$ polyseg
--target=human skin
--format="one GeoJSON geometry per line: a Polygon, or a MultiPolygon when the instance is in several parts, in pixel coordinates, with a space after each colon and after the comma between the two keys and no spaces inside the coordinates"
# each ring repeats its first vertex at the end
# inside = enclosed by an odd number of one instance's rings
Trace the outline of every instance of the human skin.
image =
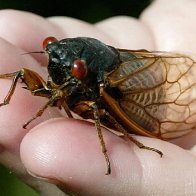
{"type": "MultiPolygon", "coordinates": [[[[32,117],[47,100],[39,97],[33,97],[28,91],[21,88],[22,84],[18,84],[17,88],[9,105],[0,108],[0,162],[18,174],[22,179],[44,195],[64,195],[55,186],[39,181],[49,181],[57,185],[65,192],[69,190],[78,195],[194,195],[196,191],[196,177],[195,136],[195,132],[181,138],[168,142],[156,139],[138,136],[134,137],[144,144],[161,150],[164,154],[162,158],[153,152],[139,149],[136,145],[121,138],[102,128],[111,164],[112,171],[111,175],[105,175],[106,167],[105,161],[101,151],[97,134],[93,123],[80,120],[65,118],[56,108],[49,108],[44,114],[25,129],[21,128],[23,124],[32,117]]],[[[55,17],[44,19],[38,16],[28,13],[10,10],[0,11],[0,54],[1,58],[0,65],[0,74],[19,70],[23,67],[35,70],[45,78],[47,78],[47,58],[43,55],[19,55],[27,51],[42,51],[41,44],[43,39],[48,36],[54,36],[60,39],[68,37],[82,36],[95,37],[108,44],[121,48],[175,51],[196,53],[196,41],[194,21],[196,13],[193,9],[196,5],[195,1],[176,0],[172,2],[168,0],[159,0],[143,12],[139,20],[128,17],[118,17],[110,18],[93,25],[67,17],[55,17]]],[[[0,80],[0,100],[3,100],[11,84],[10,80],[0,80]]]]}

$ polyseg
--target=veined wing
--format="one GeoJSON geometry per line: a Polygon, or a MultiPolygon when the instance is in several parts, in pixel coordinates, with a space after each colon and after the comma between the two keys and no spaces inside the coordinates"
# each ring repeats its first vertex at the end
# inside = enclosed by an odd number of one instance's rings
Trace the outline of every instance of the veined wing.
{"type": "Polygon", "coordinates": [[[122,62],[117,69],[108,75],[108,80],[111,86],[119,89],[123,96],[118,101],[119,105],[129,118],[148,131],[158,135],[164,139],[171,138],[175,138],[186,134],[195,128],[196,124],[196,63],[193,57],[182,54],[162,52],[150,52],[143,50],[137,51],[119,50],[122,62]]]}

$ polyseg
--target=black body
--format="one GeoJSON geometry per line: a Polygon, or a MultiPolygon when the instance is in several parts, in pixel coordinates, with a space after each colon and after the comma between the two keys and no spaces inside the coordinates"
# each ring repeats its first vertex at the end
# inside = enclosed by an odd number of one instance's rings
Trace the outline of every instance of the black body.
{"type": "Polygon", "coordinates": [[[88,68],[88,76],[95,79],[97,83],[98,82],[102,82],[104,78],[104,74],[113,70],[118,66],[120,62],[119,57],[119,53],[114,47],[108,46],[97,40],[93,38],[81,37],[76,38],[70,38],[48,44],[46,51],[48,53],[49,57],[48,71],[54,83],[58,85],[63,84],[71,75],[70,71],[73,64],[74,60],[78,59],[85,60],[87,64],[88,68]]]}

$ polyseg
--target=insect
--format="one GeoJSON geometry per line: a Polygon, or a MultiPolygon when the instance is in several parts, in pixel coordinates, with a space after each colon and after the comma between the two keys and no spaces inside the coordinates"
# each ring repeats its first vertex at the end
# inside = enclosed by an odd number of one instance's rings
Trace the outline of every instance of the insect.
{"type": "Polygon", "coordinates": [[[0,78],[12,78],[13,80],[11,87],[1,106],[8,104],[15,90],[18,79],[22,80],[28,90],[35,96],[40,96],[48,98],[46,104],[27,122],[23,126],[24,128],[32,121],[38,117],[50,106],[54,106],[64,108],[69,118],[73,117],[71,111],[79,115],[85,119],[92,119],[93,118],[107,166],[106,174],[111,174],[111,169],[110,162],[101,129],[101,124],[114,129],[120,132],[140,148],[154,151],[162,156],[162,152],[155,148],[146,146],[141,143],[132,137],[130,133],[162,139],[169,139],[179,137],[188,133],[194,129],[196,125],[196,93],[196,63],[192,57],[182,54],[162,52],[150,52],[146,50],[135,50],[117,49],[111,46],[106,45],[98,40],[86,37],[69,38],[58,41],[55,37],[49,37],[44,40],[43,45],[44,52],[48,57],[48,71],[49,75],[46,83],[35,71],[24,68],[15,72],[0,75],[0,78]]]}

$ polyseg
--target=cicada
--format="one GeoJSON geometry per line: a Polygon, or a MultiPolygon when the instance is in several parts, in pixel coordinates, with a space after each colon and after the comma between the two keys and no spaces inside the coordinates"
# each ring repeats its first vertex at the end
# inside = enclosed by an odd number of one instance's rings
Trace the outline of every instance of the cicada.
{"type": "Polygon", "coordinates": [[[111,167],[103,135],[101,129],[101,125],[108,127],[120,132],[127,138],[133,142],[140,148],[154,151],[162,156],[162,152],[155,148],[146,146],[135,139],[129,134],[134,134],[162,139],[169,139],[179,137],[188,133],[194,129],[196,125],[196,63],[192,56],[177,53],[157,52],[152,52],[145,50],[136,50],[118,49],[103,43],[96,39],[87,37],[69,38],[58,41],[55,37],[47,37],[43,43],[43,51],[48,57],[48,80],[44,81],[40,75],[32,70],[24,68],[15,72],[0,75],[0,78],[12,78],[13,80],[11,87],[1,106],[8,104],[15,90],[18,79],[22,80],[28,90],[35,96],[39,96],[48,98],[47,102],[30,120],[23,125],[24,128],[32,121],[41,115],[50,106],[55,106],[59,108],[63,108],[69,117],[72,118],[72,111],[85,119],[92,119],[93,118],[107,166],[106,174],[111,174],[111,167]]]}

